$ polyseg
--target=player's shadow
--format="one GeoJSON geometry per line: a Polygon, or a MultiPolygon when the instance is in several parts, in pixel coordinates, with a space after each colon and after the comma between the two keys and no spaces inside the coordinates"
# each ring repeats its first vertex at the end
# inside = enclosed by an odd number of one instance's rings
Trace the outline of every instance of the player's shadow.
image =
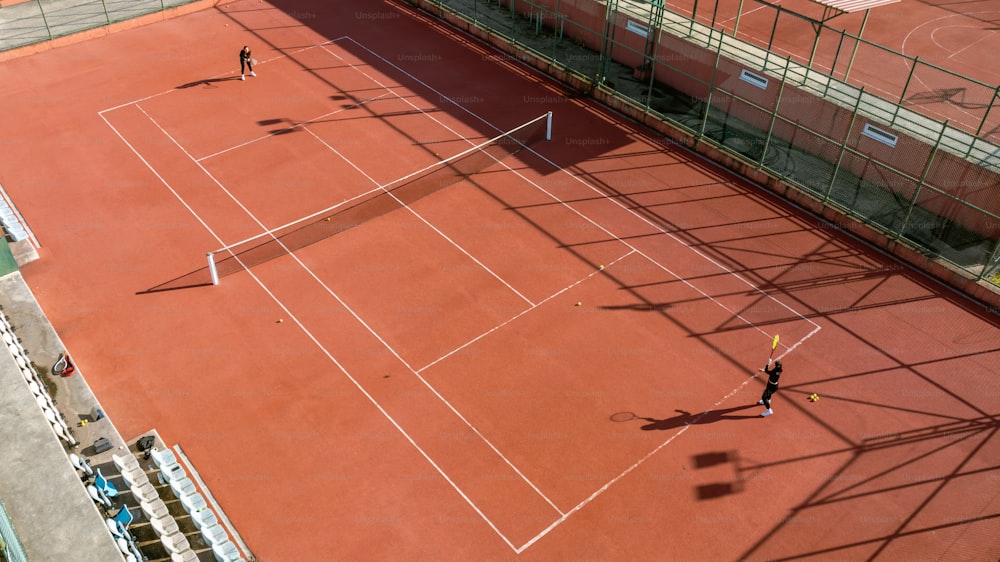
{"type": "Polygon", "coordinates": [[[742,405],[729,408],[712,410],[701,413],[693,413],[683,410],[675,409],[678,415],[664,419],[646,418],[639,418],[650,423],[640,427],[644,431],[667,430],[690,425],[703,425],[725,420],[733,420],[759,418],[759,414],[753,415],[736,415],[735,413],[743,410],[759,407],[754,403],[753,405],[742,405]]]}
{"type": "Polygon", "coordinates": [[[200,86],[213,87],[213,85],[219,82],[238,80],[241,79],[237,76],[229,76],[231,77],[202,79],[177,86],[176,89],[185,89],[200,86]]]}

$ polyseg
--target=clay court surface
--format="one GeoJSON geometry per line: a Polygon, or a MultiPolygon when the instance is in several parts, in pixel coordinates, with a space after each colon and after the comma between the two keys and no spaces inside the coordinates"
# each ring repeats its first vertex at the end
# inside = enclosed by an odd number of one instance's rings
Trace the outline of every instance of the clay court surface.
{"type": "Polygon", "coordinates": [[[126,438],[155,427],[166,442],[180,444],[259,560],[995,560],[1000,554],[999,317],[754,187],[548,82],[512,61],[391,2],[339,2],[323,7],[239,0],[192,15],[3,63],[0,97],[4,110],[0,179],[40,240],[40,258],[22,271],[110,418],[126,438]],[[554,113],[554,136],[422,198],[295,252],[204,286],[205,253],[374,190],[550,111],[554,113]],[[785,370],[772,418],[759,418],[762,367],[776,333],[785,370]],[[259,77],[237,81],[237,52],[244,43],[254,48],[259,77]]]}

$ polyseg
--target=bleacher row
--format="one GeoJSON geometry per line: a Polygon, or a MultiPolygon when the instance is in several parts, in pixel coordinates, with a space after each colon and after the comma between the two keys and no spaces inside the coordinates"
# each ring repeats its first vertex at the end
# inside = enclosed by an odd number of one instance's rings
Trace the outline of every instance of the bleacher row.
{"type": "MultiPolygon", "coordinates": [[[[169,449],[154,449],[148,454],[153,463],[148,471],[141,466],[141,461],[133,454],[112,454],[112,461],[132,496],[138,503],[138,510],[144,515],[170,560],[174,562],[191,562],[200,560],[189,539],[189,531],[181,527],[180,520],[184,520],[185,528],[193,525],[194,533],[208,548],[217,562],[244,562],[242,556],[217,517],[175,456],[169,449]],[[150,480],[151,476],[156,479],[160,489],[150,480]],[[170,496],[165,499],[161,495],[161,489],[170,496]],[[181,508],[170,510],[168,503],[181,508]]],[[[114,516],[107,518],[106,522],[127,562],[145,560],[141,547],[149,543],[137,543],[131,525],[135,518],[129,505],[123,503],[114,516]]],[[[84,460],[72,455],[71,459],[86,480],[89,474],[94,477],[94,483],[87,486],[88,491],[96,503],[110,515],[114,508],[113,498],[121,496],[117,487],[104,476],[100,468],[94,472],[84,460]]]]}
{"type": "Polygon", "coordinates": [[[28,238],[28,233],[15,213],[4,198],[0,198],[0,223],[8,236],[15,242],[19,242],[28,238]]]}
{"type": "MultiPolygon", "coordinates": [[[[202,560],[189,542],[188,535],[198,536],[205,545],[217,562],[244,562],[243,557],[175,455],[168,449],[153,449],[148,452],[152,462],[148,472],[141,467],[139,458],[129,452],[121,455],[111,454],[112,463],[138,505],[130,506],[124,502],[116,507],[120,492],[100,468],[93,469],[88,461],[74,453],[69,453],[69,460],[78,473],[89,495],[107,516],[118,510],[106,520],[106,525],[126,562],[138,562],[151,559],[143,550],[150,551],[149,542],[138,542],[133,533],[133,522],[143,513],[171,562],[191,562],[202,560]],[[183,531],[177,521],[181,517],[185,518],[183,531]],[[167,503],[183,508],[171,511],[167,503]],[[155,476],[159,489],[149,478],[155,476]],[[166,500],[161,496],[160,489],[166,493],[166,500]]],[[[5,314],[0,311],[0,337],[16,362],[26,383],[56,436],[72,448],[79,444],[65,420],[5,314]]],[[[60,362],[69,360],[61,355],[60,362]]]]}
{"type": "Polygon", "coordinates": [[[74,446],[78,444],[63,416],[56,407],[56,402],[49,393],[45,384],[35,369],[26,351],[5,314],[0,311],[0,337],[16,362],[26,383],[33,394],[38,404],[56,436],[70,446],[74,446]]]}

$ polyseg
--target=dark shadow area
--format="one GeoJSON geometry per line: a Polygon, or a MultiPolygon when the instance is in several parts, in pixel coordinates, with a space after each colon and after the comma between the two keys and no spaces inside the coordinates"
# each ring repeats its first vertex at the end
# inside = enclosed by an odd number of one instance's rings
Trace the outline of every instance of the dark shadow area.
{"type": "Polygon", "coordinates": [[[631,412],[620,412],[610,417],[613,422],[624,422],[640,420],[648,423],[639,427],[643,431],[657,431],[674,429],[688,425],[704,425],[726,420],[733,420],[759,418],[759,415],[733,415],[737,412],[757,407],[756,403],[751,405],[743,405],[722,409],[710,410],[696,414],[680,409],[675,409],[676,415],[671,417],[660,419],[635,415],[631,412]]]}
{"type": "Polygon", "coordinates": [[[859,552],[858,547],[867,547],[871,552],[863,560],[875,561],[895,541],[917,535],[929,536],[942,529],[971,524],[989,525],[989,521],[1000,518],[1000,513],[977,513],[975,517],[957,517],[953,514],[935,517],[929,510],[929,506],[938,496],[949,493],[944,489],[950,484],[960,483],[968,487],[970,479],[981,483],[977,488],[991,487],[1000,473],[1000,466],[994,463],[984,466],[982,453],[989,448],[996,449],[1000,422],[1000,414],[967,419],[864,438],[852,446],[805,456],[738,467],[737,483],[752,478],[752,474],[763,471],[771,467],[849,453],[850,457],[839,469],[824,479],[822,484],[786,518],[743,554],[740,559],[765,558],[771,560],[791,561],[812,557],[830,557],[849,553],[855,558],[859,552]],[[792,533],[799,518],[809,518],[812,509],[839,504],[846,513],[856,512],[855,501],[908,489],[919,490],[924,499],[898,519],[894,531],[869,538],[832,546],[803,548],[781,554],[768,549],[768,544],[788,528],[792,533]],[[954,464],[937,472],[918,471],[918,478],[899,478],[898,473],[905,474],[919,463],[949,450],[954,454],[954,464]],[[872,455],[882,455],[877,462],[867,461],[872,455]],[[872,468],[864,467],[866,461],[872,463],[872,468]],[[934,520],[945,523],[931,524],[934,520]]]}
{"type": "Polygon", "coordinates": [[[213,285],[209,268],[205,266],[166,282],[136,293],[138,295],[150,294],[155,293],[209,286],[213,285]]]}
{"type": "Polygon", "coordinates": [[[946,103],[966,109],[982,109],[990,107],[989,103],[978,102],[974,103],[965,101],[966,88],[949,88],[945,89],[938,89],[928,92],[923,92],[915,94],[906,99],[906,104],[946,103]]]}
{"type": "Polygon", "coordinates": [[[213,78],[198,80],[177,86],[176,89],[186,89],[198,86],[204,86],[207,88],[215,87],[215,84],[228,81],[238,81],[241,79],[237,76],[231,76],[229,77],[213,78]]]}
{"type": "MultiPolygon", "coordinates": [[[[483,145],[475,147],[423,170],[384,186],[370,195],[343,208],[332,208],[295,223],[277,229],[213,253],[218,277],[221,278],[262,264],[301,249],[395,211],[403,209],[419,200],[444,188],[463,181],[544,138],[546,131],[546,119],[540,118],[531,124],[483,145]]],[[[207,266],[136,294],[146,294],[212,284],[210,270],[207,266]]],[[[259,122],[266,125],[287,121],[278,119],[259,122]]]]}

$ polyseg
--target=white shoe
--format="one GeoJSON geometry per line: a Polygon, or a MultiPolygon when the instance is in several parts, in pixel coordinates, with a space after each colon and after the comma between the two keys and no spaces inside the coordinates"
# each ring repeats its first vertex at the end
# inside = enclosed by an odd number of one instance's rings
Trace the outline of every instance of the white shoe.
{"type": "Polygon", "coordinates": [[[240,80],[245,80],[245,76],[243,75],[242,74],[240,80]]]}
{"type": "Polygon", "coordinates": [[[766,417],[772,415],[773,413],[772,409],[766,409],[765,411],[761,413],[761,417],[766,417]]]}
{"type": "Polygon", "coordinates": [[[757,404],[759,405],[763,405],[764,403],[764,401],[763,400],[759,400],[757,404]]]}
{"type": "Polygon", "coordinates": [[[257,76],[254,71],[251,71],[250,75],[253,77],[256,77],[257,76]]]}

